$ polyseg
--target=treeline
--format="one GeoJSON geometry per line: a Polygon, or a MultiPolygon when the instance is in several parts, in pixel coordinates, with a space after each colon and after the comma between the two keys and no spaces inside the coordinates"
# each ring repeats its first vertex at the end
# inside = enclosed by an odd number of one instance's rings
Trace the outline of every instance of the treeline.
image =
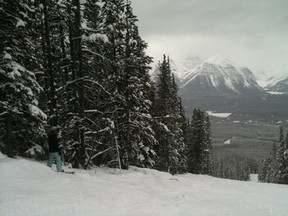
{"type": "Polygon", "coordinates": [[[253,173],[257,173],[258,171],[258,165],[256,160],[242,156],[241,156],[234,154],[228,154],[221,156],[217,157],[213,157],[212,161],[212,170],[211,175],[217,177],[221,178],[237,180],[244,181],[249,181],[250,179],[250,174],[253,173]]]}
{"type": "Polygon", "coordinates": [[[152,60],[145,52],[147,44],[139,35],[136,17],[133,13],[130,0],[64,0],[60,1],[36,0],[1,0],[0,5],[0,111],[0,150],[11,157],[36,153],[38,157],[45,154],[46,132],[50,126],[60,126],[62,134],[63,158],[75,168],[86,168],[92,164],[98,165],[103,164],[128,169],[130,164],[145,167],[152,167],[172,173],[190,172],[197,173],[211,173],[210,149],[212,144],[209,118],[200,110],[194,110],[192,118],[189,122],[185,117],[181,101],[177,94],[177,87],[170,66],[169,58],[165,57],[159,64],[157,82],[152,82],[148,74],[152,60]]]}
{"type": "Polygon", "coordinates": [[[263,160],[260,164],[260,168],[258,178],[259,181],[264,182],[271,183],[288,184],[288,132],[286,135],[286,139],[283,132],[283,128],[281,126],[280,130],[279,141],[279,148],[277,152],[277,147],[274,143],[273,151],[267,159],[263,160]]]}

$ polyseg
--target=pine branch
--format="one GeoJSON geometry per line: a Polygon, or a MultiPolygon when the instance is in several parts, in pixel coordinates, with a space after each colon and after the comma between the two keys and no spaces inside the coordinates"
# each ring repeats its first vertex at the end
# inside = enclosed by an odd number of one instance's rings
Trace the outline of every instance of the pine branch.
{"type": "Polygon", "coordinates": [[[111,60],[107,58],[103,55],[100,54],[87,49],[84,49],[81,51],[92,54],[93,55],[95,55],[102,58],[102,59],[107,61],[111,63],[114,61],[111,61],[111,60]]]}
{"type": "Polygon", "coordinates": [[[109,147],[109,148],[103,151],[99,152],[93,156],[92,156],[90,160],[91,160],[100,155],[103,154],[108,151],[114,148],[115,147],[109,147]]]}

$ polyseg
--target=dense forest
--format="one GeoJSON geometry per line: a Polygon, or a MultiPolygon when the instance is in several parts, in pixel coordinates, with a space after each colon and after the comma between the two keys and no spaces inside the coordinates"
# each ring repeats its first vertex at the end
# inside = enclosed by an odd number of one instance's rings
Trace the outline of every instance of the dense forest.
{"type": "MultiPolygon", "coordinates": [[[[42,159],[47,158],[47,133],[52,125],[61,128],[62,159],[76,168],[86,169],[91,165],[104,165],[126,169],[131,165],[143,167],[151,167],[174,174],[189,172],[199,174],[209,174],[221,177],[226,177],[220,169],[220,162],[211,159],[212,137],[209,117],[199,109],[195,109],[192,116],[187,120],[179,97],[177,93],[178,89],[171,71],[169,57],[164,55],[157,67],[157,79],[152,81],[149,75],[153,58],[144,53],[148,45],[139,34],[136,15],[134,15],[130,0],[0,0],[0,129],[0,150],[10,157],[27,156],[42,159]]],[[[287,171],[287,143],[284,149],[286,164],[283,169],[287,171]]],[[[238,176],[240,180],[247,180],[248,172],[243,172],[243,178],[238,176]]],[[[243,166],[247,167],[247,163],[236,163],[243,166]]]]}
{"type": "Polygon", "coordinates": [[[47,132],[51,126],[57,126],[61,129],[62,155],[65,162],[71,163],[73,167],[86,169],[90,164],[116,166],[127,169],[130,164],[145,167],[153,167],[174,173],[191,171],[188,164],[197,163],[197,172],[208,171],[201,163],[208,159],[211,142],[207,132],[207,120],[203,113],[199,117],[202,125],[195,121],[188,124],[184,114],[180,99],[177,95],[177,88],[170,67],[169,58],[164,56],[158,67],[159,79],[155,82],[150,81],[149,72],[152,58],[145,53],[148,44],[139,36],[136,17],[131,6],[131,1],[121,0],[109,1],[87,0],[83,1],[77,0],[70,1],[2,0],[1,5],[1,100],[0,108],[1,114],[1,151],[12,157],[17,155],[26,156],[33,155],[39,158],[47,153],[46,140],[47,132]],[[191,140],[191,130],[203,137],[196,148],[191,140]],[[186,154],[187,149],[197,148],[197,153],[186,154]],[[189,127],[190,138],[186,135],[189,127]],[[206,158],[202,158],[205,151],[206,158]]]}
{"type": "Polygon", "coordinates": [[[273,149],[273,151],[268,158],[267,158],[260,163],[259,173],[258,180],[262,182],[273,183],[288,184],[288,133],[286,134],[286,138],[285,138],[282,126],[280,129],[279,138],[279,148],[277,151],[277,147],[275,143],[273,149]]]}

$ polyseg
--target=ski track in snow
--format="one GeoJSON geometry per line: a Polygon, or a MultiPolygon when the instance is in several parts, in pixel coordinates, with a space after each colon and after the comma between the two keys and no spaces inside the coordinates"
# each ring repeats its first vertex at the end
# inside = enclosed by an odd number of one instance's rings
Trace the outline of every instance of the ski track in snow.
{"type": "Polygon", "coordinates": [[[89,171],[79,170],[73,175],[54,172],[43,163],[22,159],[10,159],[0,153],[0,216],[39,216],[57,216],[87,216],[185,216],[286,216],[288,211],[288,186],[253,182],[243,182],[230,180],[218,179],[210,176],[186,174],[173,176],[167,173],[158,171],[133,167],[128,171],[124,171],[120,174],[119,170],[106,168],[95,168],[89,171]]]}

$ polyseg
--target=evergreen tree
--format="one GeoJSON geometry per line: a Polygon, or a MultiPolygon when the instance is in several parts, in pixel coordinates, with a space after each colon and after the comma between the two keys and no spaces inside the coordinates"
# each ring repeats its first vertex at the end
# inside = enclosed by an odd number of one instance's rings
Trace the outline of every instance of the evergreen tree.
{"type": "MultiPolygon", "coordinates": [[[[120,156],[122,168],[128,168],[129,163],[141,166],[151,166],[155,163],[154,159],[155,155],[154,149],[158,142],[153,128],[155,124],[154,117],[151,113],[154,92],[148,73],[152,59],[145,52],[147,45],[139,35],[136,17],[133,13],[130,0],[101,1],[97,0],[50,1],[46,0],[32,1],[27,0],[11,1],[2,0],[0,15],[4,18],[1,24],[1,118],[1,139],[8,141],[0,147],[11,156],[18,152],[24,152],[36,140],[30,139],[17,132],[22,130],[24,135],[29,129],[29,134],[44,136],[43,121],[45,114],[39,109],[38,105],[48,114],[47,125],[60,125],[62,131],[63,157],[65,161],[72,163],[73,167],[81,167],[86,168],[91,164],[112,164],[120,156]],[[12,138],[16,140],[15,133],[23,147],[21,151],[13,146],[12,138]]],[[[175,98],[173,103],[179,100],[175,98]]],[[[181,136],[177,135],[181,142],[181,136]]]]}
{"type": "Polygon", "coordinates": [[[177,87],[173,76],[171,72],[170,63],[168,58],[167,60],[165,54],[163,60],[159,65],[159,73],[158,80],[156,83],[156,91],[154,111],[156,122],[155,128],[156,132],[157,139],[159,143],[156,149],[156,152],[158,156],[156,166],[158,169],[167,171],[173,173],[181,172],[186,171],[186,158],[184,153],[186,148],[184,140],[184,134],[183,129],[185,121],[183,121],[184,115],[183,110],[180,99],[177,95],[177,87]]]}
{"type": "Polygon", "coordinates": [[[149,98],[151,87],[149,83],[148,66],[151,62],[151,58],[144,53],[147,45],[141,38],[138,32],[138,28],[136,24],[137,20],[133,13],[130,1],[122,1],[105,1],[101,11],[103,16],[102,23],[104,27],[103,33],[107,36],[109,43],[105,44],[103,51],[104,58],[109,59],[105,72],[104,85],[109,92],[112,92],[113,96],[105,103],[110,106],[106,108],[106,112],[111,113],[110,117],[115,124],[114,134],[120,150],[122,168],[128,168],[129,163],[137,164],[143,166],[149,165],[153,164],[153,146],[157,142],[154,137],[154,133],[151,126],[153,119],[150,113],[151,102],[149,98]]]}
{"type": "Polygon", "coordinates": [[[248,159],[248,158],[233,154],[226,154],[226,155],[215,157],[213,159],[212,166],[213,164],[213,169],[211,173],[212,176],[223,178],[232,179],[243,181],[248,181],[250,178],[250,169],[251,165],[255,163],[253,160],[248,159]]]}
{"type": "Polygon", "coordinates": [[[1,94],[0,99],[0,111],[1,125],[1,139],[4,140],[4,145],[0,148],[11,157],[15,156],[17,153],[23,155],[32,147],[34,150],[42,152],[41,141],[44,135],[43,122],[47,116],[38,108],[38,97],[42,89],[36,80],[35,74],[40,67],[38,59],[35,52],[36,48],[34,44],[35,35],[38,35],[33,28],[35,23],[35,8],[31,1],[25,0],[16,0],[8,1],[4,0],[0,2],[0,15],[1,19],[0,26],[0,78],[1,82],[0,87],[1,94]]]}
{"type": "Polygon", "coordinates": [[[210,151],[212,147],[212,141],[210,137],[210,123],[209,118],[205,117],[204,112],[199,109],[194,109],[192,119],[190,125],[189,125],[187,149],[188,159],[188,171],[194,173],[204,173],[208,174],[210,171],[210,162],[211,164],[210,155],[210,151]]]}
{"type": "Polygon", "coordinates": [[[277,148],[273,146],[273,154],[269,155],[271,156],[265,160],[264,161],[260,166],[258,179],[263,182],[272,183],[288,184],[288,159],[287,154],[288,156],[287,145],[287,137],[286,137],[286,142],[284,136],[283,129],[284,128],[280,127],[279,142],[280,145],[278,150],[275,154],[276,149],[277,148]]]}
{"type": "Polygon", "coordinates": [[[278,169],[276,176],[278,183],[284,184],[288,184],[288,165],[287,144],[285,143],[285,139],[283,131],[283,130],[282,126],[280,129],[280,133],[279,140],[280,146],[278,151],[277,154],[278,169]]]}

